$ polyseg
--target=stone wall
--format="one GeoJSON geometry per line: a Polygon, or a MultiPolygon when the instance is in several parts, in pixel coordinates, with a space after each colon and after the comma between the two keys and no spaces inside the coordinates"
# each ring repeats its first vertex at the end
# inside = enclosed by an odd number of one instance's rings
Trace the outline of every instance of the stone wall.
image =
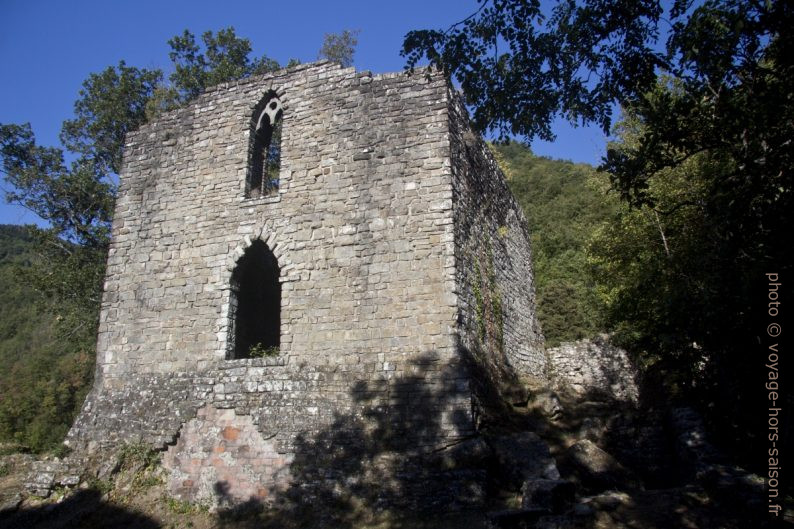
{"type": "MultiPolygon", "coordinates": [[[[486,311],[491,342],[499,335],[499,350],[518,371],[537,371],[542,340],[535,318],[526,224],[482,141],[470,140],[464,111],[440,74],[427,72],[375,75],[321,61],[213,88],[188,107],[166,115],[128,136],[117,204],[99,329],[96,383],[66,441],[78,453],[98,454],[126,443],[141,442],[165,451],[172,493],[181,499],[215,502],[271,499],[275,490],[305,496],[307,491],[360,494],[387,488],[392,501],[423,493],[428,458],[474,433],[471,381],[465,350],[476,338],[475,311],[486,311]],[[277,357],[232,359],[234,297],[231,277],[239,260],[257,239],[263,241],[278,261],[281,288],[280,347],[277,357]],[[245,199],[252,114],[275,91],[284,107],[278,194],[245,199]],[[472,285],[485,285],[486,295],[477,305],[472,285]]],[[[437,495],[455,503],[456,480],[447,474],[437,495]]]]}
{"type": "Polygon", "coordinates": [[[617,400],[636,404],[639,399],[639,389],[636,378],[637,372],[626,351],[611,344],[606,336],[600,336],[590,340],[563,343],[559,346],[548,350],[548,358],[552,381],[557,388],[569,390],[580,396],[594,393],[617,400]]]}
{"type": "Polygon", "coordinates": [[[450,199],[445,84],[443,79],[397,74],[374,76],[326,63],[292,69],[209,90],[190,106],[147,125],[129,137],[115,215],[98,345],[101,376],[121,376],[130,372],[196,371],[227,357],[230,274],[249,242],[260,237],[278,257],[282,278],[282,352],[298,362],[311,364],[375,362],[396,364],[402,355],[429,350],[453,352],[449,329],[443,325],[455,312],[455,298],[445,295],[453,286],[452,228],[449,222],[450,199]],[[280,190],[275,197],[244,199],[251,116],[255,105],[272,89],[279,94],[284,106],[280,190]]]}
{"type": "Polygon", "coordinates": [[[466,111],[459,95],[451,91],[449,101],[454,224],[455,236],[456,289],[459,297],[458,316],[461,345],[467,349],[485,351],[496,361],[503,362],[515,372],[540,377],[546,376],[546,360],[544,352],[544,339],[536,317],[531,251],[527,222],[522,210],[507,186],[505,178],[489,148],[470,127],[466,111]]]}
{"type": "Polygon", "coordinates": [[[169,448],[163,459],[164,467],[171,471],[169,487],[178,496],[189,498],[205,504],[247,501],[252,498],[262,501],[266,500],[275,492],[288,488],[290,456],[279,453],[273,440],[264,438],[249,415],[237,415],[233,409],[218,409],[209,404],[199,409],[195,417],[184,425],[177,443],[169,448]]]}

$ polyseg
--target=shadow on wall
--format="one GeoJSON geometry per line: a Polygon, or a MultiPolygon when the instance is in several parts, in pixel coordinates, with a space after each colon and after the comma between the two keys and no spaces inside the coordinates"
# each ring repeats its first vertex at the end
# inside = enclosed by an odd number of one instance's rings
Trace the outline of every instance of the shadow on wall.
{"type": "MultiPolygon", "coordinates": [[[[273,509],[256,500],[218,511],[222,527],[364,527],[388,520],[391,525],[404,519],[411,527],[418,520],[430,518],[453,520],[457,517],[465,517],[467,527],[479,527],[471,522],[471,508],[482,507],[491,459],[471,427],[471,401],[466,373],[476,373],[471,355],[464,351],[464,362],[458,365],[443,364],[437,355],[429,353],[409,363],[404,376],[390,380],[359,381],[351,388],[352,405],[349,412],[338,414],[330,425],[318,432],[299,437],[294,444],[295,457],[290,467],[292,479],[286,491],[272,491],[273,509]]],[[[226,499],[226,484],[218,482],[214,488],[222,506],[226,499]]]]}

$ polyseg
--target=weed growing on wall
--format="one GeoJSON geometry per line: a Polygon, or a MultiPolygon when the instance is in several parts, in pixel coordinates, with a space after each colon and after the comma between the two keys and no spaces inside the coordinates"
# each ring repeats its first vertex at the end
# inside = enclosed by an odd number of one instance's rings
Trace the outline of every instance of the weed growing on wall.
{"type": "Polygon", "coordinates": [[[279,346],[265,346],[260,342],[250,347],[248,354],[248,358],[255,358],[274,357],[279,355],[280,351],[279,346]]]}

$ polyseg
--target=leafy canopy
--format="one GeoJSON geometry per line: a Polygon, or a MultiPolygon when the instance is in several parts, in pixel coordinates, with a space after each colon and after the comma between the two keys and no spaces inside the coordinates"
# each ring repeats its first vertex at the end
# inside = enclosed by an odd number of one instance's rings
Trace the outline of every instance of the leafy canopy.
{"type": "Polygon", "coordinates": [[[575,123],[596,123],[609,132],[615,105],[628,108],[648,125],[635,152],[609,150],[602,166],[613,175],[613,183],[625,199],[637,204],[652,200],[646,192],[648,181],[661,168],[674,166],[698,152],[720,150],[735,160],[737,172],[771,184],[768,188],[790,187],[791,163],[794,102],[790,99],[794,81],[792,34],[794,5],[785,1],[706,0],[695,7],[692,0],[677,0],[665,10],[666,3],[656,0],[561,0],[546,14],[539,0],[481,0],[480,10],[446,30],[424,30],[408,32],[402,49],[410,68],[425,58],[459,81],[469,105],[473,108],[473,122],[482,131],[497,131],[503,138],[511,135],[552,140],[551,123],[556,116],[564,116],[575,123]],[[648,97],[662,74],[680,80],[682,91],[676,99],[648,97]]]}
{"type": "Polygon", "coordinates": [[[151,70],[128,67],[122,60],[117,67],[109,67],[97,74],[90,74],[84,83],[74,107],[75,117],[63,123],[60,139],[66,149],[82,156],[94,163],[101,174],[119,173],[121,167],[123,143],[126,134],[142,125],[146,120],[146,104],[162,81],[162,72],[158,70],[151,70]]]}
{"type": "Polygon", "coordinates": [[[172,50],[169,56],[176,70],[169,78],[178,92],[181,101],[188,102],[196,97],[209,86],[279,69],[280,65],[276,61],[265,56],[252,59],[249,56],[252,50],[250,40],[236,36],[234,29],[230,27],[219,31],[215,34],[211,31],[204,32],[201,37],[205,52],[196,42],[195,36],[186,29],[182,35],[173,37],[168,42],[172,50]]]}
{"type": "Polygon", "coordinates": [[[605,305],[597,296],[595,283],[587,257],[586,250],[588,241],[602,224],[613,217],[618,205],[617,197],[605,195],[594,190],[595,170],[590,166],[536,156],[526,146],[513,142],[505,145],[495,144],[492,148],[501,167],[508,176],[508,185],[526,214],[530,228],[532,254],[533,278],[537,293],[537,315],[548,346],[553,347],[564,341],[571,341],[596,335],[603,332],[605,323],[605,305]]]}
{"type": "Polygon", "coordinates": [[[67,169],[61,149],[37,146],[29,124],[21,125],[0,125],[0,157],[5,180],[14,187],[5,195],[8,201],[19,203],[51,223],[52,229],[56,234],[86,247],[103,248],[107,242],[112,211],[115,186],[98,170],[99,166],[83,156],[67,169]]]}

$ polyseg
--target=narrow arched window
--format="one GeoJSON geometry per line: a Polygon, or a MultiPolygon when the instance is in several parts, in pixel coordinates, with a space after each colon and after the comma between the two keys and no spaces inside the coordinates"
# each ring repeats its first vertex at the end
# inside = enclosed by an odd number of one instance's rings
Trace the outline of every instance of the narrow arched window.
{"type": "Polygon", "coordinates": [[[272,195],[278,192],[281,155],[281,118],[283,113],[281,101],[274,92],[269,92],[256,107],[252,121],[252,129],[249,159],[249,169],[246,188],[246,197],[255,198],[272,195]]]}
{"type": "Polygon", "coordinates": [[[233,340],[229,348],[229,357],[234,358],[247,358],[277,354],[280,342],[281,285],[279,281],[280,272],[277,259],[264,242],[257,240],[251,245],[240,259],[232,275],[231,323],[233,340]]]}

